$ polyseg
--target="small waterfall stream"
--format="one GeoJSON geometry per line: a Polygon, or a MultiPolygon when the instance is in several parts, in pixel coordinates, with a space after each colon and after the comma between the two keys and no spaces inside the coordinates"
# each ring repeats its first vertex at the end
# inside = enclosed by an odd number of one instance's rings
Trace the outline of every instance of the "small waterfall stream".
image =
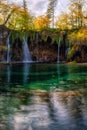
{"type": "Polygon", "coordinates": [[[31,56],[30,53],[27,42],[27,36],[24,36],[23,41],[23,56],[24,54],[23,62],[32,62],[31,56]]]}
{"type": "Polygon", "coordinates": [[[9,63],[11,59],[10,58],[10,41],[11,31],[10,34],[9,34],[6,42],[7,50],[7,57],[6,62],[9,63]]]}
{"type": "Polygon", "coordinates": [[[57,63],[60,63],[60,39],[59,37],[58,44],[58,56],[57,63]]]}

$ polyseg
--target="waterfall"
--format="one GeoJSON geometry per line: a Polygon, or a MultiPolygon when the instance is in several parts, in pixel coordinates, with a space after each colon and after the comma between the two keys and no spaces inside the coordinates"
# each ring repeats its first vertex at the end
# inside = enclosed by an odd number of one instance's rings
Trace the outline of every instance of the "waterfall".
{"type": "Polygon", "coordinates": [[[58,46],[58,58],[57,63],[60,63],[60,39],[59,37],[58,46]]]}
{"type": "Polygon", "coordinates": [[[70,47],[69,46],[66,50],[66,54],[70,51],[70,47]]]}
{"type": "Polygon", "coordinates": [[[36,39],[37,49],[37,61],[36,61],[37,63],[39,58],[38,57],[39,48],[38,50],[38,45],[39,35],[37,31],[36,35],[36,39]]]}
{"type": "Polygon", "coordinates": [[[23,62],[32,62],[31,56],[30,53],[27,42],[27,36],[24,36],[23,41],[23,56],[24,54],[23,62]]]}
{"type": "Polygon", "coordinates": [[[11,31],[10,34],[9,34],[6,42],[7,50],[7,57],[6,62],[9,63],[11,59],[10,58],[10,39],[11,31]]]}

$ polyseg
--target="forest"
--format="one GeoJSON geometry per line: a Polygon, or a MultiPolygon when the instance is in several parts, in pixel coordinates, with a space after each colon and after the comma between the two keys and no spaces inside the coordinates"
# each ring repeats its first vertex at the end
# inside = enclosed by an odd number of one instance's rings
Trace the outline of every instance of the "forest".
{"type": "Polygon", "coordinates": [[[23,4],[17,4],[13,2],[6,0],[0,0],[0,40],[0,53],[1,53],[0,57],[0,61],[2,61],[6,59],[5,53],[8,48],[6,44],[7,38],[11,32],[10,40],[10,44],[11,48],[10,55],[12,61],[21,61],[23,58],[22,50],[21,47],[23,43],[23,36],[25,35],[27,36],[28,46],[30,50],[31,56],[34,61],[47,62],[54,62],[58,61],[58,56],[59,54],[59,59],[61,62],[64,61],[69,62],[73,61],[78,62],[87,62],[87,1],[85,0],[79,0],[77,1],[73,0],[69,0],[67,6],[67,10],[63,11],[57,16],[55,16],[55,10],[57,10],[56,6],[58,2],[58,0],[49,0],[48,3],[47,8],[45,13],[38,16],[35,16],[29,9],[29,5],[27,0],[22,0],[21,3],[23,4]]]}

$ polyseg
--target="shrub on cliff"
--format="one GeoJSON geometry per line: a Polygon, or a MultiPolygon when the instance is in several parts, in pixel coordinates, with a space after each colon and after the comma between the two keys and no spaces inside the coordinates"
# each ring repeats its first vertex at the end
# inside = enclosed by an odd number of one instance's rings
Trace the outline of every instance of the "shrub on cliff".
{"type": "Polygon", "coordinates": [[[87,45],[87,28],[81,28],[80,30],[76,30],[69,34],[68,36],[69,44],[80,44],[81,45],[82,44],[87,45]]]}

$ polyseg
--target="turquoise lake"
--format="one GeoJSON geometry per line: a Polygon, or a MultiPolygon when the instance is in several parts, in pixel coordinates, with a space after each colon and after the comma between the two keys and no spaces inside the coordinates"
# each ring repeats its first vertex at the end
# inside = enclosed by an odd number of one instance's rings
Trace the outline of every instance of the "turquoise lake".
{"type": "Polygon", "coordinates": [[[27,63],[25,64],[9,64],[11,65],[0,64],[0,130],[87,130],[87,65],[85,64],[49,64],[35,63],[31,64],[27,63]]]}

